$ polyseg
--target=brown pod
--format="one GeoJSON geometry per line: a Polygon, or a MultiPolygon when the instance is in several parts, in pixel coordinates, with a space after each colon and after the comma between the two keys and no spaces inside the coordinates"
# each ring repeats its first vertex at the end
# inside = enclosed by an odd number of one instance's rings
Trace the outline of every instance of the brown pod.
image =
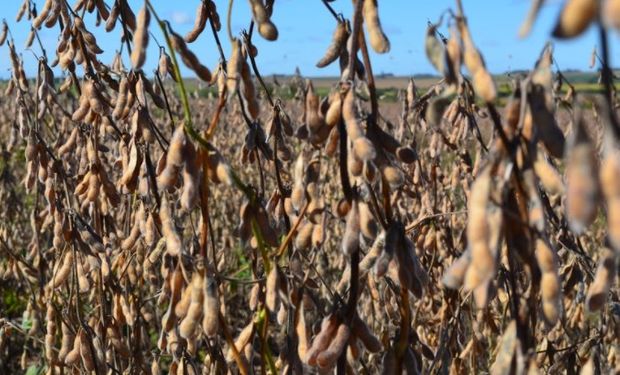
{"type": "Polygon", "coordinates": [[[327,137],[327,141],[325,144],[325,154],[330,157],[335,155],[337,150],[338,150],[338,142],[340,139],[340,133],[338,133],[338,127],[334,126],[330,132],[329,131],[329,136],[327,137]]]}
{"type": "Polygon", "coordinates": [[[253,120],[255,120],[259,117],[260,108],[257,97],[255,88],[250,71],[249,65],[246,60],[242,60],[241,65],[241,72],[242,94],[244,101],[245,107],[248,113],[253,120]]]}
{"type": "Polygon", "coordinates": [[[205,295],[203,305],[203,314],[202,327],[205,334],[210,338],[214,337],[217,333],[219,326],[219,321],[218,316],[220,309],[220,305],[216,281],[213,277],[207,276],[205,279],[205,295]]]}
{"type": "Polygon", "coordinates": [[[360,224],[361,233],[368,239],[375,239],[377,235],[378,229],[377,223],[370,209],[369,205],[363,202],[359,202],[358,205],[359,206],[360,224]]]}
{"type": "Polygon", "coordinates": [[[183,38],[177,34],[173,32],[170,34],[173,47],[179,54],[184,64],[189,68],[193,70],[200,79],[206,82],[210,82],[212,78],[210,70],[200,62],[196,55],[190,50],[188,48],[183,38]]]}
{"type": "Polygon", "coordinates": [[[195,335],[195,331],[199,324],[199,322],[203,312],[204,290],[204,282],[203,277],[200,273],[200,271],[196,271],[192,277],[192,281],[188,288],[191,288],[191,297],[189,306],[186,315],[179,325],[179,330],[180,336],[186,339],[190,339],[195,335]]]}
{"type": "Polygon", "coordinates": [[[131,55],[132,67],[137,70],[141,68],[145,61],[149,38],[148,28],[150,20],[150,13],[145,3],[138,14],[137,21],[137,26],[133,36],[133,49],[131,55]]]}
{"type": "Polygon", "coordinates": [[[465,275],[464,286],[466,290],[472,290],[480,285],[489,281],[495,272],[495,260],[489,245],[489,234],[490,230],[487,218],[487,207],[491,190],[491,166],[489,165],[482,170],[472,185],[468,205],[469,216],[466,229],[471,257],[471,262],[465,275]]]}
{"type": "Polygon", "coordinates": [[[342,115],[342,102],[341,97],[339,92],[337,92],[331,96],[328,109],[325,115],[325,122],[328,126],[332,128],[332,132],[341,119],[342,115]]]}
{"type": "Polygon", "coordinates": [[[182,251],[182,242],[180,237],[176,230],[174,220],[171,215],[168,200],[165,195],[162,197],[162,201],[159,214],[162,225],[162,234],[165,239],[166,243],[166,253],[171,256],[175,257],[179,255],[182,251]]]}
{"type": "Polygon", "coordinates": [[[75,337],[73,343],[72,349],[68,352],[64,358],[64,364],[70,366],[76,364],[76,362],[80,359],[81,337],[81,330],[75,337]]]}
{"type": "MultiPolygon", "coordinates": [[[[249,324],[244,327],[237,337],[234,342],[234,346],[238,352],[240,352],[243,356],[243,350],[250,342],[253,336],[254,332],[254,322],[250,322],[249,324]]],[[[227,354],[227,360],[232,361],[234,357],[233,355],[232,348],[230,348],[227,354]]]]}
{"type": "Polygon", "coordinates": [[[554,37],[562,39],[569,38],[573,38],[583,33],[593,21],[597,18],[599,10],[599,1],[593,0],[567,0],[564,5],[552,34],[554,37]]]}
{"type": "Polygon", "coordinates": [[[320,332],[314,339],[305,356],[304,360],[309,366],[317,366],[317,359],[318,355],[327,349],[330,344],[339,325],[337,316],[335,314],[331,314],[323,319],[320,332]]]}
{"type": "Polygon", "coordinates": [[[598,207],[599,187],[597,153],[595,148],[585,129],[584,121],[579,113],[575,117],[575,126],[568,145],[565,158],[566,166],[566,193],[565,210],[568,222],[572,231],[579,235],[584,232],[589,225],[593,222],[596,217],[598,207]]]}
{"type": "Polygon", "coordinates": [[[306,358],[308,350],[309,340],[305,317],[304,312],[304,304],[300,301],[297,308],[295,310],[295,314],[296,318],[295,323],[295,331],[298,339],[297,350],[299,358],[304,359],[306,358]]]}
{"type": "Polygon", "coordinates": [[[605,8],[603,12],[603,16],[605,21],[607,25],[616,29],[616,30],[620,30],[620,0],[607,0],[605,3],[605,8]]]}
{"type": "Polygon", "coordinates": [[[312,242],[312,235],[314,227],[314,224],[308,221],[301,226],[298,230],[298,232],[295,238],[295,245],[297,249],[301,250],[305,250],[309,248],[312,242]]]}
{"type": "Polygon", "coordinates": [[[280,280],[279,274],[277,266],[273,266],[267,277],[265,288],[265,304],[270,311],[274,312],[277,306],[276,305],[278,301],[278,292],[280,280]]]}
{"type": "Polygon", "coordinates": [[[345,231],[343,236],[342,245],[342,250],[344,254],[349,255],[359,250],[360,222],[360,213],[359,206],[358,202],[354,200],[350,209],[347,215],[346,222],[345,231]]]}
{"type": "Polygon", "coordinates": [[[192,290],[191,285],[184,289],[181,295],[180,299],[173,309],[174,313],[177,318],[182,319],[186,316],[191,300],[192,290]]]}
{"type": "Polygon", "coordinates": [[[227,81],[226,79],[227,89],[228,95],[231,97],[235,95],[239,86],[239,83],[241,79],[241,73],[243,61],[243,57],[241,52],[241,43],[238,39],[234,39],[231,43],[232,43],[231,51],[231,55],[227,63],[227,67],[226,71],[227,75],[227,81]]]}
{"type": "Polygon", "coordinates": [[[607,204],[607,227],[608,231],[607,235],[612,246],[616,251],[620,252],[620,179],[617,177],[620,176],[620,151],[614,150],[606,153],[602,163],[599,176],[601,185],[601,189],[607,204]]]}
{"type": "Polygon", "coordinates": [[[363,6],[363,15],[365,23],[369,36],[369,41],[372,48],[378,53],[387,53],[390,49],[390,43],[383,31],[379,20],[377,0],[365,0],[363,6]]]}
{"type": "Polygon", "coordinates": [[[548,103],[548,95],[542,85],[536,84],[531,88],[528,98],[528,102],[531,116],[531,121],[533,121],[533,129],[545,147],[553,157],[560,158],[564,154],[565,140],[564,134],[557,124],[557,123],[548,103]]]}
{"type": "Polygon", "coordinates": [[[452,264],[444,273],[442,278],[442,282],[446,287],[454,290],[458,290],[462,286],[465,276],[467,270],[469,266],[471,259],[469,252],[464,252],[459,258],[455,260],[452,264]]]}
{"type": "Polygon", "coordinates": [[[80,345],[79,349],[82,362],[86,370],[90,372],[95,370],[96,366],[96,359],[92,350],[91,346],[93,342],[92,338],[84,331],[86,330],[81,330],[79,334],[80,340],[80,345]]]}
{"type": "Polygon", "coordinates": [[[533,165],[535,173],[545,190],[552,196],[558,196],[563,194],[565,189],[562,178],[556,169],[549,162],[543,154],[539,152],[533,165]]]}
{"type": "Polygon", "coordinates": [[[186,42],[191,43],[195,41],[200,34],[204,29],[206,25],[208,18],[209,14],[209,10],[207,6],[205,1],[200,1],[196,11],[195,23],[193,29],[186,34],[184,38],[186,42]]]}
{"type": "Polygon", "coordinates": [[[363,344],[369,352],[373,353],[377,353],[381,351],[383,347],[381,342],[374,334],[370,329],[367,324],[363,321],[356,314],[356,316],[353,322],[353,328],[354,332],[357,337],[363,344]]]}
{"type": "Polygon", "coordinates": [[[588,289],[586,300],[587,310],[593,312],[602,309],[608,296],[610,288],[613,284],[616,277],[617,263],[617,253],[608,248],[604,248],[595,274],[593,282],[588,289]]]}
{"type": "Polygon", "coordinates": [[[61,363],[65,361],[66,356],[70,353],[73,347],[74,343],[75,337],[72,330],[66,324],[63,319],[61,326],[62,337],[61,342],[61,346],[60,350],[58,354],[58,359],[61,363]]]}
{"type": "Polygon", "coordinates": [[[374,146],[368,138],[364,137],[360,137],[354,140],[353,139],[352,148],[353,152],[356,154],[357,158],[363,161],[368,161],[373,160],[376,156],[376,151],[374,146]]]}
{"type": "Polygon", "coordinates": [[[311,134],[316,133],[324,126],[324,119],[320,116],[319,112],[320,98],[315,92],[312,82],[308,80],[307,84],[305,102],[305,117],[306,124],[311,134]]]}
{"type": "Polygon", "coordinates": [[[390,165],[387,165],[382,168],[381,172],[383,176],[390,186],[394,189],[396,189],[403,185],[405,177],[403,173],[400,169],[390,165]]]}
{"type": "Polygon", "coordinates": [[[73,261],[74,257],[73,255],[73,251],[67,251],[65,255],[61,266],[57,269],[52,281],[52,287],[57,288],[64,284],[70,275],[73,265],[73,261]]]}
{"type": "Polygon", "coordinates": [[[316,362],[320,368],[330,368],[334,365],[338,358],[346,347],[349,340],[349,336],[351,335],[351,331],[347,324],[342,323],[338,327],[335,334],[328,347],[324,350],[319,353],[316,359],[316,362]]]}
{"type": "Polygon", "coordinates": [[[52,0],[46,0],[43,6],[40,10],[38,16],[33,19],[32,23],[32,27],[35,29],[39,29],[50,13],[52,6],[55,2],[52,0]]]}
{"type": "Polygon", "coordinates": [[[2,28],[0,31],[0,46],[1,46],[5,43],[8,33],[8,26],[5,20],[3,20],[2,27],[2,28]]]}
{"type": "Polygon", "coordinates": [[[273,41],[277,40],[278,36],[278,31],[276,27],[271,20],[258,24],[258,30],[260,35],[267,40],[272,41],[273,41]]]}
{"type": "Polygon", "coordinates": [[[349,34],[346,22],[338,22],[337,26],[334,32],[332,37],[332,41],[330,45],[327,49],[323,57],[317,62],[316,66],[320,68],[324,67],[330,64],[337,59],[340,55],[342,49],[346,47],[346,42],[348,38],[349,34]]]}
{"type": "Polygon", "coordinates": [[[485,102],[490,103],[494,101],[497,97],[497,90],[494,82],[492,77],[486,68],[482,67],[476,71],[473,75],[473,83],[475,91],[485,102]]]}
{"type": "Polygon", "coordinates": [[[540,285],[543,308],[543,313],[548,324],[552,326],[556,324],[560,317],[562,305],[561,303],[560,280],[558,272],[557,257],[555,251],[547,241],[543,239],[536,239],[536,259],[542,274],[540,285]]]}

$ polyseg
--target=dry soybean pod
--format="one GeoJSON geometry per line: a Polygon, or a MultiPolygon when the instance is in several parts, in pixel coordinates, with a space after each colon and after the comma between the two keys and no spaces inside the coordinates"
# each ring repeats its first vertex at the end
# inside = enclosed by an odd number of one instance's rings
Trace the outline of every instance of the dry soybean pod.
{"type": "Polygon", "coordinates": [[[364,0],[363,7],[363,15],[366,27],[369,34],[369,41],[372,48],[378,53],[387,53],[390,49],[390,43],[381,26],[378,13],[378,7],[377,0],[364,0]]]}
{"type": "Polygon", "coordinates": [[[330,45],[327,49],[324,55],[315,65],[320,68],[327,66],[336,60],[340,55],[341,51],[346,47],[346,43],[349,35],[346,22],[344,21],[339,21],[333,34],[332,41],[330,45]]]}
{"type": "Polygon", "coordinates": [[[136,23],[136,29],[133,36],[133,41],[134,47],[131,54],[132,65],[134,69],[140,69],[143,65],[145,61],[149,38],[148,28],[150,20],[150,12],[147,7],[146,2],[139,12],[136,23]]]}
{"type": "Polygon", "coordinates": [[[186,34],[184,38],[186,42],[191,43],[195,41],[200,34],[204,29],[206,25],[209,15],[209,10],[205,2],[206,1],[200,1],[198,6],[196,10],[196,13],[194,27],[186,34]]]}

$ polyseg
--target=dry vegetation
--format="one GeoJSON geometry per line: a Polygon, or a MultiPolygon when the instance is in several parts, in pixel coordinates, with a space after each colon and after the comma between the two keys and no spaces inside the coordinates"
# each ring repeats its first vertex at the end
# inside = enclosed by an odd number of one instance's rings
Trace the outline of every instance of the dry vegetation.
{"type": "MultiPolygon", "coordinates": [[[[498,91],[471,34],[460,2],[428,28],[425,51],[442,78],[420,93],[412,79],[400,95],[400,113],[389,121],[377,96],[370,55],[390,51],[389,39],[382,31],[376,0],[354,0],[353,15],[337,14],[338,1],[322,1],[334,18],[333,40],[317,65],[341,64],[341,80],[322,98],[310,82],[298,76],[286,85],[296,97],[285,101],[266,87],[260,75],[260,55],[252,38],[278,39],[278,29],[269,16],[279,8],[273,0],[251,0],[248,31],[234,37],[221,17],[233,3],[198,0],[194,30],[184,36],[177,34],[148,1],[136,1],[133,10],[126,0],[79,0],[72,6],[62,0],[35,1],[25,0],[16,19],[32,24],[28,46],[39,53],[37,78],[26,79],[22,57],[5,21],[1,29],[0,44],[10,51],[11,77],[0,100],[0,214],[0,373],[90,374],[361,373],[465,374],[612,373],[620,372],[620,304],[616,276],[620,246],[620,147],[619,102],[608,60],[607,33],[620,28],[620,0],[566,0],[552,35],[559,39],[578,37],[589,26],[600,30],[600,51],[593,54],[593,63],[600,67],[602,95],[579,95],[561,71],[554,70],[552,45],[532,59],[533,71],[515,78],[507,104],[497,107],[498,91]],[[122,34],[120,51],[110,65],[100,61],[94,26],[122,34]],[[229,57],[219,48],[220,61],[212,71],[191,47],[206,37],[233,44],[229,57]],[[187,89],[178,69],[181,62],[216,89],[217,95],[206,99],[187,89]],[[56,51],[44,51],[36,36],[42,26],[60,30],[56,51]],[[165,42],[155,57],[145,53],[154,36],[165,42]],[[152,74],[141,69],[147,59],[160,59],[152,74]]],[[[543,1],[536,0],[520,34],[526,35],[543,1]]]]}

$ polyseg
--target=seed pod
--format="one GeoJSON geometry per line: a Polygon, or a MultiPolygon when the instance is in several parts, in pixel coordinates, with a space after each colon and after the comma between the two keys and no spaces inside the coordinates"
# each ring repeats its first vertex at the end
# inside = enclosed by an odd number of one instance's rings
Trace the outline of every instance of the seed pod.
{"type": "Polygon", "coordinates": [[[555,37],[560,39],[573,38],[583,33],[588,27],[592,21],[596,19],[599,9],[599,1],[587,0],[567,0],[564,5],[552,34],[555,37]]]}
{"type": "Polygon", "coordinates": [[[576,114],[574,130],[569,141],[565,158],[566,162],[566,175],[567,191],[565,205],[566,214],[571,230],[577,234],[583,233],[596,217],[599,192],[598,179],[598,164],[596,158],[596,151],[585,129],[585,124],[580,114],[576,114]]]}
{"type": "Polygon", "coordinates": [[[58,288],[67,280],[70,275],[72,269],[73,263],[73,251],[67,251],[65,254],[64,259],[61,266],[57,270],[52,280],[52,284],[54,288],[58,288]]]}
{"type": "Polygon", "coordinates": [[[80,358],[81,336],[81,330],[75,337],[71,351],[68,352],[65,357],[64,360],[65,365],[71,366],[72,365],[76,363],[80,358]]]}
{"type": "Polygon", "coordinates": [[[254,84],[251,76],[249,64],[244,60],[242,60],[241,65],[241,72],[242,94],[244,101],[245,106],[248,113],[253,120],[255,120],[258,118],[260,109],[258,102],[254,84]]]}
{"type": "Polygon", "coordinates": [[[304,312],[304,305],[301,300],[295,311],[295,332],[297,336],[298,340],[297,350],[299,358],[304,359],[306,358],[308,350],[309,341],[306,323],[304,312]]]}
{"type": "Polygon", "coordinates": [[[258,30],[260,35],[267,40],[272,41],[273,41],[277,40],[278,36],[278,31],[275,25],[269,20],[269,21],[261,23],[258,26],[258,30]]]}
{"type": "Polygon", "coordinates": [[[319,367],[324,368],[329,368],[333,366],[340,355],[345,348],[351,334],[350,328],[345,324],[340,324],[337,329],[335,334],[328,347],[317,356],[316,361],[319,367]]]}
{"type": "Polygon", "coordinates": [[[473,83],[475,91],[484,101],[488,103],[492,102],[496,99],[497,95],[497,91],[493,79],[488,71],[484,68],[481,68],[473,74],[473,83]]]}
{"type": "Polygon", "coordinates": [[[369,352],[373,353],[377,353],[381,351],[383,346],[381,342],[373,333],[367,325],[356,314],[353,324],[353,331],[355,335],[364,345],[369,352]]]}
{"type": "Polygon", "coordinates": [[[562,195],[564,192],[564,184],[561,177],[557,171],[549,162],[542,153],[537,153],[537,157],[533,165],[536,175],[547,192],[551,195],[562,195]]]}
{"type": "Polygon", "coordinates": [[[0,31],[0,46],[2,46],[6,40],[8,33],[8,26],[5,20],[3,20],[2,25],[2,27],[0,31]]]}
{"type": "Polygon", "coordinates": [[[214,337],[217,333],[219,326],[218,316],[220,309],[220,305],[217,290],[217,283],[213,277],[207,276],[205,279],[205,294],[203,306],[203,314],[202,327],[205,334],[210,338],[214,337]]]}
{"type": "Polygon", "coordinates": [[[171,256],[174,257],[178,256],[182,251],[182,244],[181,239],[178,234],[175,228],[174,222],[170,210],[168,200],[164,195],[162,198],[162,202],[159,214],[162,225],[162,234],[166,241],[166,253],[171,256]]]}
{"type": "Polygon", "coordinates": [[[607,204],[607,225],[609,242],[615,250],[620,252],[620,181],[617,176],[620,176],[620,151],[614,150],[607,152],[601,165],[600,176],[601,189],[607,204]]]}
{"type": "MultiPolygon", "coordinates": [[[[243,349],[250,343],[254,333],[254,323],[250,322],[247,326],[245,326],[236,339],[234,343],[236,350],[242,353],[243,349]]],[[[232,362],[233,359],[232,348],[228,350],[227,359],[232,362]]]]}
{"type": "Polygon", "coordinates": [[[374,146],[368,138],[364,137],[360,137],[354,140],[352,150],[356,154],[357,158],[363,161],[368,161],[373,160],[376,156],[376,151],[374,146]]]}
{"type": "Polygon", "coordinates": [[[196,271],[193,276],[191,284],[187,287],[191,289],[191,297],[190,304],[185,317],[181,322],[179,326],[179,332],[181,336],[186,339],[189,339],[194,336],[195,330],[199,323],[203,311],[204,291],[203,293],[204,282],[203,278],[199,271],[196,271]]]}
{"type": "Polygon", "coordinates": [[[95,340],[87,334],[85,330],[81,330],[79,334],[80,338],[80,355],[82,362],[84,366],[87,371],[93,371],[97,368],[97,363],[96,358],[91,346],[94,344],[95,340]]]}
{"type": "Polygon", "coordinates": [[[170,145],[166,157],[166,167],[170,166],[179,167],[183,165],[185,161],[185,153],[186,145],[188,141],[185,132],[184,126],[181,124],[176,128],[170,141],[170,145]]]}
{"type": "Polygon", "coordinates": [[[209,69],[201,63],[193,52],[189,50],[183,38],[177,34],[171,31],[171,38],[172,44],[174,49],[178,52],[182,59],[184,64],[189,68],[193,70],[200,79],[206,82],[210,82],[212,77],[209,69]]]}
{"type": "Polygon", "coordinates": [[[436,31],[438,25],[436,25],[429,23],[427,28],[425,40],[425,51],[428,59],[438,72],[445,76],[446,60],[446,52],[445,47],[443,42],[438,39],[436,31]]]}
{"type": "Polygon", "coordinates": [[[278,266],[274,266],[268,275],[265,288],[266,288],[265,294],[265,304],[270,311],[275,311],[277,300],[280,280],[279,279],[279,273],[277,267],[278,266]]]}
{"type": "Polygon", "coordinates": [[[46,325],[45,344],[44,348],[45,354],[45,358],[51,363],[56,360],[56,353],[54,345],[55,344],[56,324],[56,315],[54,306],[50,303],[47,307],[46,314],[46,325]]]}
{"type": "Polygon", "coordinates": [[[545,147],[553,157],[560,158],[564,154],[565,141],[564,134],[558,126],[556,121],[549,107],[547,95],[543,86],[537,84],[532,87],[528,96],[528,101],[530,112],[530,116],[527,116],[526,119],[531,116],[532,125],[536,134],[540,139],[545,147]]]}
{"type": "Polygon", "coordinates": [[[117,350],[122,357],[127,358],[129,357],[129,349],[127,345],[124,341],[119,328],[115,324],[110,324],[107,328],[106,333],[107,331],[107,337],[110,341],[115,350],[117,350]]]}
{"type": "Polygon", "coordinates": [[[491,169],[489,164],[485,169],[482,170],[472,185],[468,205],[468,209],[469,215],[466,228],[471,258],[471,262],[465,275],[464,286],[465,290],[472,290],[480,285],[489,281],[495,273],[495,260],[489,246],[489,224],[487,220],[487,208],[489,197],[491,190],[491,169]]]}
{"type": "Polygon", "coordinates": [[[616,29],[616,30],[620,30],[620,0],[607,0],[605,3],[605,8],[603,12],[604,19],[607,25],[616,29]]]}
{"type": "Polygon", "coordinates": [[[74,335],[72,330],[67,326],[64,320],[62,320],[61,328],[62,336],[61,342],[61,346],[60,350],[58,354],[58,360],[61,362],[65,362],[65,358],[71,351],[73,347],[75,339],[75,335],[74,335]]]}
{"type": "Polygon", "coordinates": [[[317,366],[317,359],[318,355],[327,349],[331,342],[339,326],[337,317],[333,313],[323,319],[320,332],[314,339],[310,347],[307,352],[304,360],[309,366],[317,366]]]}
{"type": "Polygon", "coordinates": [[[383,31],[379,20],[378,11],[377,0],[365,0],[363,6],[363,15],[369,36],[369,41],[372,48],[378,53],[387,53],[390,49],[390,43],[383,31]]]}
{"type": "Polygon", "coordinates": [[[191,43],[195,41],[200,34],[204,29],[208,20],[209,12],[208,8],[205,1],[200,1],[197,9],[196,10],[196,14],[195,21],[193,29],[188,32],[184,38],[186,42],[191,43]]]}
{"type": "Polygon", "coordinates": [[[358,202],[354,200],[350,209],[347,215],[345,230],[343,237],[342,244],[342,250],[344,254],[349,255],[359,250],[360,222],[360,214],[358,202]]]}
{"type": "MultiPolygon", "coordinates": [[[[71,117],[72,121],[76,122],[80,122],[85,118],[88,113],[90,109],[90,102],[86,96],[82,95],[80,98],[78,107],[74,112],[71,117]]],[[[86,85],[83,86],[86,87],[86,85]]]]}
{"type": "Polygon", "coordinates": [[[132,137],[130,142],[129,161],[124,170],[122,175],[118,181],[119,184],[124,185],[132,192],[135,187],[136,183],[139,176],[140,167],[142,164],[142,156],[139,152],[138,146],[132,137]]]}
{"type": "Polygon", "coordinates": [[[332,37],[332,41],[330,45],[327,49],[323,57],[317,62],[316,66],[320,68],[324,67],[330,64],[334,61],[339,57],[341,52],[346,46],[346,42],[349,36],[346,22],[338,22],[337,26],[334,32],[332,37]]]}
{"type": "Polygon", "coordinates": [[[560,289],[560,281],[558,272],[557,257],[555,252],[547,241],[542,239],[536,239],[536,259],[542,274],[540,287],[543,306],[543,312],[547,323],[551,326],[555,325],[560,316],[562,307],[560,289]]]}
{"type": "Polygon", "coordinates": [[[115,106],[112,113],[114,119],[119,120],[124,111],[127,104],[128,94],[128,87],[129,85],[127,77],[124,75],[122,75],[119,85],[118,96],[117,95],[115,106]]]}
{"type": "Polygon", "coordinates": [[[232,43],[231,55],[228,61],[226,73],[227,73],[227,88],[228,94],[231,98],[235,95],[238,88],[241,77],[241,73],[243,62],[243,57],[241,51],[241,43],[238,39],[234,39],[231,43],[232,43]]]}
{"type": "Polygon", "coordinates": [[[300,228],[295,238],[295,247],[300,250],[306,250],[311,244],[312,236],[314,225],[310,222],[305,222],[300,228]]]}
{"type": "Polygon", "coordinates": [[[588,311],[594,312],[600,310],[604,305],[609,293],[610,288],[613,284],[616,277],[617,263],[617,253],[608,248],[604,248],[595,274],[593,282],[588,289],[586,300],[586,304],[588,311]]]}
{"type": "Polygon", "coordinates": [[[465,252],[456,260],[452,264],[444,273],[442,280],[442,283],[448,288],[455,290],[459,289],[463,283],[467,269],[471,261],[471,256],[470,258],[469,252],[465,252]]]}
{"type": "Polygon", "coordinates": [[[182,319],[186,316],[191,300],[192,290],[191,283],[190,286],[186,287],[183,291],[180,299],[174,308],[174,313],[177,318],[182,319]]]}
{"type": "Polygon", "coordinates": [[[131,55],[132,67],[137,70],[141,68],[145,62],[147,46],[148,46],[149,38],[148,28],[150,20],[150,13],[145,3],[138,14],[137,21],[137,26],[133,36],[133,49],[131,55]]]}
{"type": "Polygon", "coordinates": [[[401,170],[393,166],[389,165],[384,167],[381,171],[383,176],[390,186],[394,189],[396,189],[403,185],[404,181],[404,175],[401,170]]]}
{"type": "Polygon", "coordinates": [[[193,145],[188,142],[185,148],[186,161],[184,165],[182,174],[183,180],[183,191],[180,198],[181,207],[188,212],[194,207],[198,200],[199,194],[199,183],[201,174],[200,167],[200,163],[193,145]]]}

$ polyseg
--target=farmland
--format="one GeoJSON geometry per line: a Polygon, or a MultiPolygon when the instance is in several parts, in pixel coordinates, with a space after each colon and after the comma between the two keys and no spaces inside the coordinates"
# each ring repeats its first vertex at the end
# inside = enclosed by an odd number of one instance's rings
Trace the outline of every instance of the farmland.
{"type": "MultiPolygon", "coordinates": [[[[181,34],[158,12],[157,1],[79,0],[72,5],[63,0],[23,1],[16,21],[30,25],[26,51],[15,43],[13,15],[0,26],[0,48],[9,52],[10,76],[0,87],[0,373],[55,374],[469,374],[620,373],[620,291],[617,278],[620,244],[620,85],[608,47],[608,34],[620,30],[620,0],[565,0],[551,36],[558,44],[596,27],[600,37],[590,73],[558,70],[552,43],[531,56],[531,70],[491,75],[460,0],[427,27],[424,51],[435,72],[411,77],[373,74],[373,56],[388,53],[392,45],[380,7],[386,0],[354,0],[351,13],[339,14],[341,1],[321,1],[334,26],[333,35],[323,35],[328,49],[316,57],[318,67],[339,65],[340,76],[262,75],[257,39],[277,44],[282,32],[272,16],[278,12],[278,0],[250,0],[247,14],[235,13],[234,1],[192,0],[197,10],[192,30],[181,34]],[[111,63],[100,60],[102,50],[93,30],[120,33],[119,48],[111,63]],[[197,40],[213,40],[218,63],[212,67],[194,51],[197,40]],[[43,29],[58,32],[58,45],[46,46],[38,38],[43,29]],[[230,18],[233,13],[249,25],[240,34],[233,34],[230,18]],[[36,75],[26,75],[25,59],[36,59],[36,75]],[[155,70],[147,71],[145,63],[155,61],[155,70]]],[[[526,38],[544,1],[535,0],[519,34],[526,38]]]]}

